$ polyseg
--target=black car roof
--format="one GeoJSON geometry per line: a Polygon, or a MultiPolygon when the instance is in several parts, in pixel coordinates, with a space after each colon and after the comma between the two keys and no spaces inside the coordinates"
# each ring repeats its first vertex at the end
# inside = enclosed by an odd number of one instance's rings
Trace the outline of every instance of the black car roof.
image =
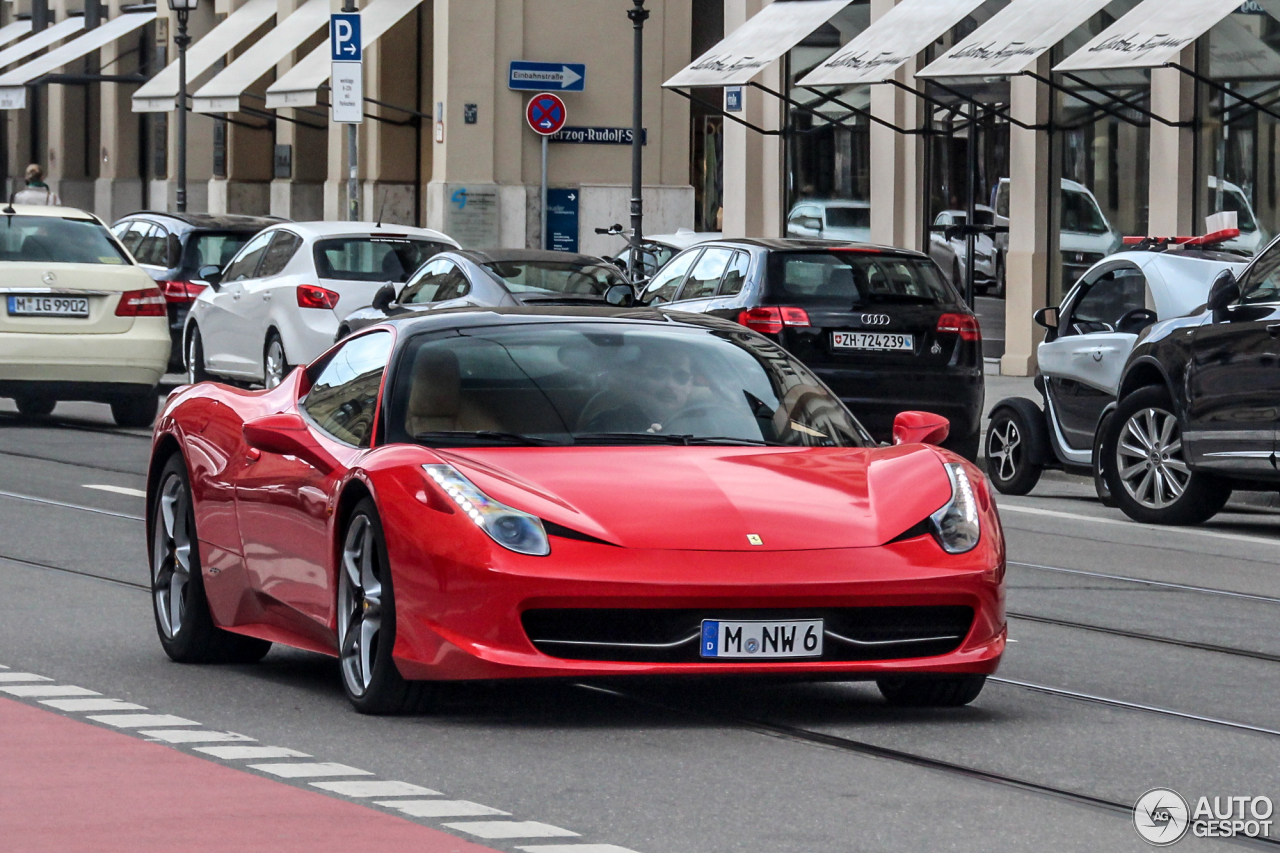
{"type": "Polygon", "coordinates": [[[644,322],[673,324],[711,329],[745,332],[738,324],[714,316],[663,310],[646,307],[621,308],[581,306],[524,306],[483,308],[465,307],[436,310],[425,315],[393,319],[378,325],[389,325],[397,328],[403,338],[413,333],[502,325],[529,325],[586,321],[625,324],[644,322]]]}
{"type": "Polygon", "coordinates": [[[477,249],[449,250],[453,253],[479,264],[530,261],[549,261],[562,263],[601,264],[603,259],[595,256],[545,250],[511,249],[494,248],[496,249],[477,249]]]}
{"type": "Polygon", "coordinates": [[[733,245],[757,247],[776,252],[798,252],[839,248],[853,248],[899,255],[917,257],[927,257],[924,253],[908,249],[861,242],[797,238],[763,238],[743,237],[741,238],[722,238],[697,244],[689,248],[710,245],[733,245]]]}
{"type": "Polygon", "coordinates": [[[144,219],[165,224],[180,223],[186,227],[178,230],[258,231],[275,224],[290,221],[281,217],[228,214],[192,213],[174,213],[158,211],[136,211],[120,217],[117,221],[125,219],[144,219]]]}

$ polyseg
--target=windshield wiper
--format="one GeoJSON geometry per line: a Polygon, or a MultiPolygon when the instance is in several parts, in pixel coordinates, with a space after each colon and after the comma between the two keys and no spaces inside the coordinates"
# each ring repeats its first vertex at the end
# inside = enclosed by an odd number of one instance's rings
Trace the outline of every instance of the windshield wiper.
{"type": "Polygon", "coordinates": [[[468,442],[476,440],[532,446],[564,446],[563,442],[517,433],[480,430],[482,431],[429,431],[417,433],[413,436],[415,441],[427,444],[468,442]]]}
{"type": "Polygon", "coordinates": [[[593,433],[574,434],[575,444],[659,444],[688,446],[694,445],[785,446],[780,443],[756,439],[725,436],[701,436],[688,434],[638,433],[623,432],[593,433]]]}

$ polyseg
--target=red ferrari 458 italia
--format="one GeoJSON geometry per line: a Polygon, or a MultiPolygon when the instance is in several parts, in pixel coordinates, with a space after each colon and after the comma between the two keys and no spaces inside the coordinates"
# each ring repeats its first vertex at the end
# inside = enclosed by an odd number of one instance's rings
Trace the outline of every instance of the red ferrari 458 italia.
{"type": "Polygon", "coordinates": [[[734,323],[702,315],[624,309],[525,308],[441,312],[378,326],[346,339],[271,391],[250,391],[204,382],[171,395],[156,425],[148,485],[148,530],[156,623],[164,649],[174,661],[256,661],[276,642],[338,657],[344,689],[357,710],[377,714],[423,707],[440,681],[542,677],[766,674],[824,680],[874,679],[890,703],[960,705],[974,700],[1003,653],[1005,547],[984,474],[936,445],[946,434],[946,420],[918,412],[899,415],[894,446],[877,446],[846,408],[805,367],[769,340],[734,323]]]}

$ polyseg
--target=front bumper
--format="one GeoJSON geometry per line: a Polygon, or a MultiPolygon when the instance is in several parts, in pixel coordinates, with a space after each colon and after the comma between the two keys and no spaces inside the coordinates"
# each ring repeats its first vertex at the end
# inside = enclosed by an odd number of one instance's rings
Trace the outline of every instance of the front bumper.
{"type": "Polygon", "coordinates": [[[166,371],[171,347],[167,318],[136,318],[128,332],[117,334],[58,334],[0,333],[0,382],[54,382],[143,386],[154,387],[166,371]]]}
{"type": "MultiPolygon", "coordinates": [[[[875,548],[793,552],[725,552],[647,551],[553,537],[551,557],[525,557],[481,544],[474,535],[431,539],[474,546],[454,546],[432,555],[414,541],[411,509],[403,516],[382,504],[393,572],[397,617],[395,659],[402,674],[408,679],[455,680],[636,675],[771,675],[853,680],[908,673],[994,673],[1005,645],[1004,548],[997,520],[985,526],[983,541],[969,555],[946,555],[928,535],[875,548]],[[732,619],[748,610],[767,611],[770,618],[806,618],[822,610],[874,608],[971,608],[973,616],[966,635],[947,653],[916,657],[896,655],[891,659],[823,659],[634,661],[560,658],[539,650],[526,632],[526,612],[562,610],[694,611],[708,619],[732,619]],[[395,530],[411,531],[403,538],[395,530]]],[[[459,525],[471,524],[463,516],[452,516],[459,525]]]]}

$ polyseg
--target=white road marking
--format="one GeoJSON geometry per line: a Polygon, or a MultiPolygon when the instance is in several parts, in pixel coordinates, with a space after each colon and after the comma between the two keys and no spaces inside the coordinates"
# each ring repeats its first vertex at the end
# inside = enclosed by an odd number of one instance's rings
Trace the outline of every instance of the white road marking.
{"type": "Polygon", "coordinates": [[[128,487],[126,487],[102,484],[83,484],[83,488],[96,490],[134,497],[146,497],[146,491],[128,487]]]}
{"type": "Polygon", "coordinates": [[[88,719],[110,725],[119,728],[141,728],[151,726],[200,726],[198,722],[172,715],[160,714],[120,714],[116,715],[101,715],[89,716],[88,719]]]}
{"type": "Polygon", "coordinates": [[[46,705],[62,711],[73,712],[106,711],[121,711],[148,710],[145,706],[110,698],[81,698],[77,699],[53,699],[41,700],[40,704],[46,705]]]}
{"type": "Polygon", "coordinates": [[[238,733],[182,729],[139,730],[139,735],[174,744],[180,744],[204,742],[255,742],[256,739],[238,733]]]}
{"type": "Polygon", "coordinates": [[[1101,524],[1120,525],[1132,528],[1138,528],[1162,534],[1175,533],[1258,544],[1274,547],[1280,543],[1280,539],[1223,532],[1190,527],[1145,524],[1127,519],[1116,519],[1005,503],[1001,503],[998,507],[1001,512],[1007,511],[1058,518],[1093,522],[1101,524]]]}
{"type": "Polygon", "coordinates": [[[487,839],[532,838],[547,837],[579,837],[578,833],[543,823],[531,821],[476,821],[466,822],[445,823],[443,826],[487,839]]]}
{"type": "Polygon", "coordinates": [[[81,687],[68,685],[14,685],[10,686],[0,687],[0,691],[19,697],[28,697],[32,698],[45,697],[80,696],[101,696],[98,692],[81,687]]]}
{"type": "Polygon", "coordinates": [[[269,746],[217,746],[195,747],[195,751],[225,760],[267,759],[274,758],[311,758],[309,754],[288,748],[269,746]]]}
{"type": "Polygon", "coordinates": [[[30,673],[20,672],[0,672],[0,683],[25,682],[48,682],[53,680],[43,676],[30,673]]]}
{"type": "Polygon", "coordinates": [[[406,782],[387,780],[353,780],[349,781],[329,781],[311,782],[310,785],[330,792],[349,797],[358,798],[411,796],[442,796],[440,792],[406,782]]]}
{"type": "Polygon", "coordinates": [[[521,846],[515,849],[529,853],[637,853],[627,848],[610,844],[592,844],[564,844],[521,846]]]}
{"type": "Polygon", "coordinates": [[[0,491],[0,498],[7,498],[54,506],[138,521],[145,521],[145,517],[129,514],[116,512],[103,509],[32,496],[4,491],[0,491]]]}
{"type": "Polygon", "coordinates": [[[316,762],[318,763],[275,763],[247,765],[251,768],[285,778],[299,778],[333,776],[353,776],[374,775],[369,771],[363,770],[336,763],[316,762]]]}
{"type": "Polygon", "coordinates": [[[509,816],[510,813],[468,801],[435,799],[437,800],[392,800],[375,802],[375,805],[393,808],[413,817],[438,818],[494,815],[509,816]]]}

